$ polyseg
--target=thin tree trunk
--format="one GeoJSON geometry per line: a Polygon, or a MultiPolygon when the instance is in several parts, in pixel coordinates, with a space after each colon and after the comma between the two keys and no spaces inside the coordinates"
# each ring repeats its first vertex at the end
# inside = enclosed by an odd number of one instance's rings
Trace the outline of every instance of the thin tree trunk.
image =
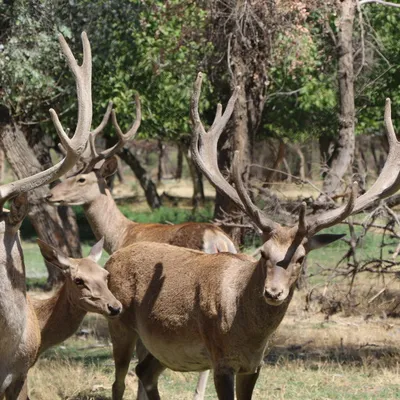
{"type": "Polygon", "coordinates": [[[165,151],[165,147],[162,142],[160,138],[158,141],[159,158],[158,161],[158,166],[157,181],[160,183],[164,175],[164,167],[163,163],[165,151]]]}
{"type": "Polygon", "coordinates": [[[288,175],[286,177],[286,183],[292,183],[292,174],[289,163],[288,162],[286,158],[283,158],[283,163],[286,171],[288,175]]]}
{"type": "Polygon", "coordinates": [[[176,180],[180,180],[182,178],[183,166],[183,149],[181,144],[178,144],[177,161],[177,165],[175,173],[175,178],[176,180]]]}
{"type": "MultiPolygon", "coordinates": [[[[44,186],[32,190],[28,192],[28,197],[30,205],[30,209],[28,216],[39,238],[48,243],[58,248],[71,257],[81,257],[81,250],[76,222],[72,211],[69,207],[55,208],[43,201],[44,198],[48,192],[48,187],[44,186]]],[[[33,150],[29,145],[26,139],[22,128],[15,124],[10,123],[2,126],[0,136],[0,144],[3,149],[8,162],[18,179],[30,176],[45,169],[38,160],[33,150]]],[[[51,287],[64,279],[59,270],[51,265],[46,263],[49,274],[48,279],[48,286],[51,287]]]]}
{"type": "MultiPolygon", "coordinates": [[[[337,143],[332,157],[330,169],[325,177],[323,185],[323,192],[330,198],[340,187],[342,179],[352,162],[354,157],[355,143],[355,137],[354,133],[355,119],[354,87],[353,56],[352,38],[353,34],[353,24],[356,8],[356,0],[340,0],[338,4],[339,20],[337,40],[338,64],[338,73],[340,100],[339,131],[337,143]]],[[[322,196],[325,202],[326,197],[322,196]]]]}
{"type": "Polygon", "coordinates": [[[123,148],[119,153],[119,155],[124,162],[129,166],[135,175],[144,191],[147,202],[150,208],[153,209],[159,208],[161,205],[161,199],[157,192],[156,186],[147,172],[142,166],[140,162],[136,157],[129,149],[123,148]]]}
{"type": "Polygon", "coordinates": [[[5,157],[4,152],[0,147],[0,183],[3,183],[4,179],[5,169],[5,157]]]}
{"type": "Polygon", "coordinates": [[[295,145],[294,148],[299,157],[300,161],[299,168],[299,175],[301,180],[304,181],[305,181],[306,177],[305,168],[305,158],[300,146],[299,145],[295,145]]]}
{"type": "Polygon", "coordinates": [[[268,171],[267,174],[266,178],[263,184],[263,187],[269,187],[271,183],[276,175],[277,171],[279,168],[281,163],[282,163],[285,156],[285,145],[281,139],[279,142],[278,150],[273,165],[271,166],[271,170],[268,171]]]}

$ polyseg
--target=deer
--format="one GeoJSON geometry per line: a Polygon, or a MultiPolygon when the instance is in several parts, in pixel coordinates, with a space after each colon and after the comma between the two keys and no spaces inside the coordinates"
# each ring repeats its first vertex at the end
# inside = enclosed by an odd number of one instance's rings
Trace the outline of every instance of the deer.
{"type": "Polygon", "coordinates": [[[91,249],[88,257],[78,259],[70,258],[61,251],[38,239],[38,244],[42,255],[45,260],[59,269],[63,273],[65,280],[62,286],[52,297],[45,299],[32,299],[33,307],[39,323],[41,339],[38,355],[40,355],[49,348],[59,344],[74,334],[77,330],[88,312],[100,314],[108,318],[117,318],[122,311],[122,305],[114,296],[107,286],[109,273],[103,268],[98,263],[102,253],[104,241],[102,237],[91,249]]]}
{"type": "Polygon", "coordinates": [[[64,130],[56,112],[50,108],[50,115],[66,155],[58,163],[42,172],[0,186],[0,400],[24,400],[28,398],[26,380],[28,371],[37,359],[41,338],[39,322],[31,301],[26,293],[25,272],[25,265],[18,230],[28,211],[29,206],[27,196],[28,191],[52,182],[69,171],[79,160],[88,143],[92,118],[91,75],[91,50],[87,35],[82,32],[83,58],[82,65],[78,65],[64,37],[60,34],[59,39],[62,51],[75,78],[77,90],[78,106],[78,120],[73,137],[69,138],[64,130]],[[9,211],[4,208],[4,204],[8,200],[12,203],[9,211]]]}
{"type": "Polygon", "coordinates": [[[318,215],[306,215],[306,203],[300,205],[297,223],[290,226],[281,224],[273,220],[253,203],[241,178],[240,157],[238,152],[234,153],[232,169],[233,186],[224,178],[217,164],[217,145],[220,135],[231,115],[239,88],[235,89],[223,114],[222,105],[218,105],[214,122],[207,131],[202,124],[198,110],[202,79],[200,72],[195,83],[190,109],[193,128],[191,151],[196,164],[216,189],[230,198],[240,210],[247,215],[262,233],[263,244],[258,259],[242,254],[221,253],[210,254],[162,243],[139,242],[119,250],[111,255],[105,266],[110,273],[109,288],[123,305],[124,312],[119,319],[108,321],[115,363],[115,380],[112,387],[112,400],[122,400],[125,387],[125,378],[136,341],[140,339],[149,352],[137,365],[135,370],[149,400],[159,400],[158,377],[167,368],[178,371],[194,371],[213,370],[215,388],[219,400],[233,400],[235,396],[239,400],[251,399],[271,335],[277,328],[284,317],[294,293],[294,289],[306,256],[309,252],[331,243],[346,235],[318,233],[323,229],[336,225],[351,215],[394,193],[400,186],[400,146],[392,125],[390,99],[385,102],[385,122],[390,149],[384,168],[371,188],[358,198],[358,184],[352,184],[347,202],[341,206],[318,215]]]}
{"type": "MultiPolygon", "coordinates": [[[[136,118],[130,129],[124,134],[119,126],[115,112],[110,101],[100,125],[90,134],[89,143],[81,157],[79,168],[63,181],[52,188],[46,200],[51,204],[83,205],[85,215],[97,240],[103,236],[105,240],[105,250],[110,254],[133,243],[140,241],[147,241],[163,243],[200,250],[209,253],[226,252],[237,253],[236,247],[227,234],[220,228],[210,223],[196,223],[190,222],[173,225],[137,223],[125,217],[118,208],[106,183],[106,179],[117,171],[118,163],[115,154],[130,141],[134,138],[140,126],[141,118],[141,103],[138,94],[135,99],[136,109],[136,118]],[[96,136],[103,130],[110,116],[119,140],[114,146],[99,153],[95,147],[96,136]]],[[[209,372],[203,372],[199,378],[195,393],[194,400],[203,400],[209,372]]],[[[139,340],[137,352],[141,355],[146,353],[139,340]]],[[[144,391],[138,389],[138,399],[145,399],[144,391]]]]}

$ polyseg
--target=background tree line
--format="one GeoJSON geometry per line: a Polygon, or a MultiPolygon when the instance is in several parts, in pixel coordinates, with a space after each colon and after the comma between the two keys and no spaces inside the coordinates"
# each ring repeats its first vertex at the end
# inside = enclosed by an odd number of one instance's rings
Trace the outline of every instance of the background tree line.
{"type": "MultiPolygon", "coordinates": [[[[189,151],[190,129],[188,114],[192,85],[199,69],[208,76],[201,103],[204,117],[210,124],[217,102],[226,103],[233,88],[240,85],[240,92],[232,120],[220,143],[219,162],[222,170],[229,171],[233,150],[240,150],[245,168],[245,180],[257,175],[263,182],[255,190],[269,200],[269,183],[280,176],[274,170],[286,169],[287,175],[304,175],[304,163],[310,163],[311,152],[302,150],[301,144],[313,140],[319,143],[320,178],[323,182],[319,198],[315,201],[314,208],[326,207],[346,186],[346,174],[355,172],[366,177],[365,151],[370,150],[375,157],[386,149],[382,123],[385,97],[392,98],[395,123],[400,112],[399,69],[400,51],[397,44],[399,8],[361,0],[326,1],[258,0],[150,0],[51,1],[2,0],[0,4],[0,143],[13,170],[20,178],[48,165],[58,151],[53,142],[54,133],[47,109],[53,106],[61,116],[66,126],[74,127],[75,109],[74,84],[61,57],[56,38],[59,31],[67,38],[75,53],[79,51],[79,33],[87,30],[93,49],[93,71],[94,126],[100,121],[109,100],[113,101],[122,128],[127,127],[134,120],[134,94],[139,92],[143,106],[143,116],[139,139],[158,139],[161,151],[163,142],[174,143],[191,166],[189,151]],[[248,166],[260,160],[271,169],[260,173],[259,168],[248,166]],[[298,159],[294,170],[287,161],[287,153],[298,159]],[[276,144],[272,151],[265,151],[264,142],[276,144]],[[26,162],[21,163],[21,153],[26,162]]],[[[53,209],[42,203],[43,191],[31,194],[31,219],[40,237],[78,257],[80,249],[73,212],[68,208],[53,209]]],[[[154,183],[132,147],[123,148],[120,156],[133,170],[145,192],[150,208],[160,207],[161,200],[154,183]]],[[[214,217],[222,219],[235,210],[228,200],[217,194],[214,217]]],[[[195,206],[204,199],[200,175],[192,165],[190,169],[195,186],[193,202],[195,206]]],[[[112,129],[105,131],[105,145],[114,142],[112,129]]],[[[230,227],[230,233],[238,239],[241,232],[230,227]]],[[[52,280],[59,279],[54,271],[52,280]]]]}

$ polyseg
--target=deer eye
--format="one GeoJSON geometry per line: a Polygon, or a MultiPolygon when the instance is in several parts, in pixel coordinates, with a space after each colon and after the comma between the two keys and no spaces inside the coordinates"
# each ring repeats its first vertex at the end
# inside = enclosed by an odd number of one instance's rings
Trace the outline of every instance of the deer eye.
{"type": "Polygon", "coordinates": [[[305,256],[301,256],[303,257],[300,257],[297,261],[298,264],[302,264],[305,258],[305,256]]]}
{"type": "Polygon", "coordinates": [[[79,183],[83,183],[87,180],[86,179],[82,177],[78,179],[78,180],[79,183]]]}
{"type": "Polygon", "coordinates": [[[77,285],[84,285],[84,281],[80,278],[75,278],[74,281],[77,285]]]}

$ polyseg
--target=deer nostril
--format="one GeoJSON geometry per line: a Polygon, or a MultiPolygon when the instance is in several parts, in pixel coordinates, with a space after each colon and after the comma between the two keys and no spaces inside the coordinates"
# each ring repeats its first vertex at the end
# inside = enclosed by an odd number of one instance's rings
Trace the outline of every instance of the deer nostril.
{"type": "Polygon", "coordinates": [[[53,196],[51,193],[45,196],[46,201],[47,200],[51,199],[53,196]]]}
{"type": "Polygon", "coordinates": [[[271,299],[276,300],[282,295],[283,291],[284,290],[280,290],[273,288],[271,289],[266,289],[265,292],[265,296],[271,299]]]}
{"type": "Polygon", "coordinates": [[[108,304],[108,309],[110,313],[111,316],[115,316],[119,314],[121,312],[121,308],[120,306],[116,307],[112,306],[113,305],[108,304]]]}

